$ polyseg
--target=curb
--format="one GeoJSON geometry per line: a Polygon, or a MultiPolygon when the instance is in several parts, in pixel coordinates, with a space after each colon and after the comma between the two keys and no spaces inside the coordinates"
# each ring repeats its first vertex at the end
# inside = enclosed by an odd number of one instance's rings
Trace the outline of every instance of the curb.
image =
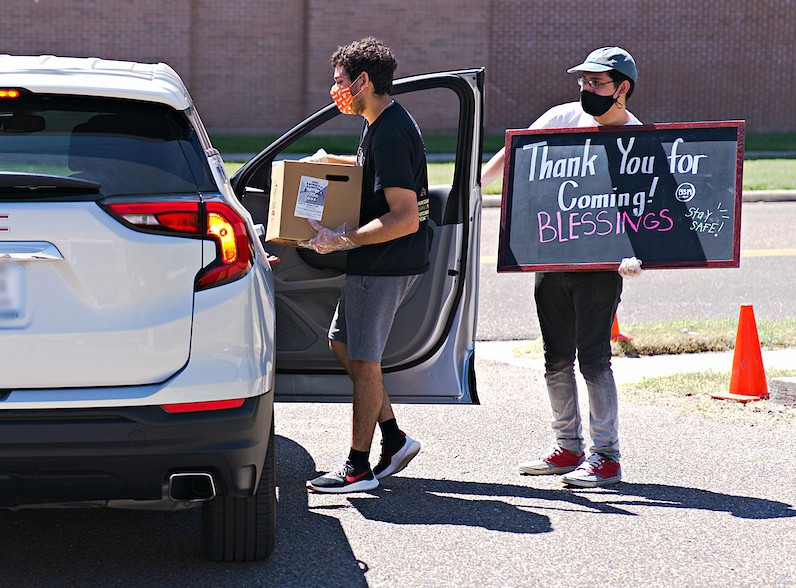
{"type": "Polygon", "coordinates": [[[796,378],[792,377],[771,378],[769,390],[771,401],[789,406],[796,407],[796,378]]]}
{"type": "MultiPolygon", "coordinates": [[[[643,356],[639,357],[612,357],[611,362],[616,384],[630,384],[646,378],[662,377],[674,374],[697,373],[707,371],[731,372],[734,360],[734,350],[722,352],[707,352],[688,354],[643,356]]],[[[516,357],[515,351],[531,342],[527,340],[493,341],[476,341],[475,345],[476,358],[544,372],[544,359],[533,357],[516,357]]],[[[762,350],[761,355],[766,369],[791,369],[796,362],[796,348],[788,349],[762,350]]],[[[772,400],[783,404],[796,401],[796,378],[779,377],[771,379],[772,400]]],[[[583,378],[578,370],[575,377],[583,378]]]]}
{"type": "Polygon", "coordinates": [[[796,190],[752,190],[743,193],[743,202],[779,202],[796,201],[796,190]]]}

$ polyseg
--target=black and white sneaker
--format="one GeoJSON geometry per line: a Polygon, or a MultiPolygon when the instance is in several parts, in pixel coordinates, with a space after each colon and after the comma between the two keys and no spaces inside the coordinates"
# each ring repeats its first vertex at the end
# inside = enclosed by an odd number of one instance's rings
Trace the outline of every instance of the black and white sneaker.
{"type": "Polygon", "coordinates": [[[402,432],[404,439],[404,443],[397,451],[391,451],[387,449],[382,440],[382,451],[379,462],[373,469],[376,478],[381,479],[396,473],[401,472],[419,452],[421,448],[421,444],[402,432]]]}
{"type": "Polygon", "coordinates": [[[338,470],[327,473],[312,480],[307,481],[306,485],[309,490],[322,493],[346,493],[373,490],[379,486],[379,482],[370,468],[358,473],[350,462],[346,461],[338,470]]]}

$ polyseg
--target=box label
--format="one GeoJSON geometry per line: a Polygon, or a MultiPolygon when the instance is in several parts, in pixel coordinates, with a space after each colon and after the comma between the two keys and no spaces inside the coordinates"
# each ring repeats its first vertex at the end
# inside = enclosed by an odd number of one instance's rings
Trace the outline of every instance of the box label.
{"type": "Polygon", "coordinates": [[[321,221],[329,182],[328,180],[301,175],[294,216],[321,221]]]}

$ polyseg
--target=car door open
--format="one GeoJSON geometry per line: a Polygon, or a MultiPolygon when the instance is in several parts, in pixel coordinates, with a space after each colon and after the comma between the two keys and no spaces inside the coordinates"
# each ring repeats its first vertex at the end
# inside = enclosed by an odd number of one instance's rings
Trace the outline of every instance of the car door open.
{"type": "MultiPolygon", "coordinates": [[[[392,95],[414,115],[421,129],[441,116],[450,118],[457,130],[451,177],[444,183],[429,184],[431,244],[431,269],[423,276],[398,311],[383,357],[384,381],[393,402],[477,402],[474,367],[474,354],[479,266],[478,261],[481,205],[480,174],[483,116],[483,69],[476,69],[417,76],[394,81],[392,95]]],[[[276,301],[276,396],[277,400],[338,401],[351,399],[351,383],[328,348],[327,330],[345,278],[346,256],[344,252],[321,255],[307,249],[264,243],[266,250],[282,259],[273,266],[276,301]]],[[[331,133],[354,120],[361,126],[361,117],[343,117],[332,103],[289,131],[241,168],[231,181],[236,193],[257,223],[267,224],[272,164],[278,159],[295,159],[301,156],[285,154],[299,138],[311,149],[323,147],[331,133]]]]}

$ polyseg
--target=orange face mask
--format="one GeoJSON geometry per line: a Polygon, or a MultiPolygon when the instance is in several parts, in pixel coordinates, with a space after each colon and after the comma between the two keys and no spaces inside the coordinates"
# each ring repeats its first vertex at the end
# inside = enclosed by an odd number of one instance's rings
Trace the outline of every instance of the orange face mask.
{"type": "Polygon", "coordinates": [[[359,79],[359,75],[349,86],[341,86],[336,83],[330,88],[330,95],[339,110],[343,114],[354,115],[352,107],[354,98],[361,93],[362,89],[355,95],[351,95],[351,86],[359,79]]]}

